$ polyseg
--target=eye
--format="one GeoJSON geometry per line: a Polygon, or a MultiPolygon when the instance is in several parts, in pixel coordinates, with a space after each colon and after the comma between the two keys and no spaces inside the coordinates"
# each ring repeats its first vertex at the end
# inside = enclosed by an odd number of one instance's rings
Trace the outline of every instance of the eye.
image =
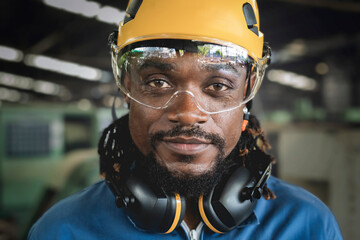
{"type": "Polygon", "coordinates": [[[207,87],[208,90],[217,92],[224,91],[228,90],[230,88],[226,85],[221,83],[214,83],[207,87]]]}
{"type": "Polygon", "coordinates": [[[150,87],[157,88],[169,88],[172,86],[164,80],[158,79],[154,79],[156,80],[152,80],[147,83],[150,87]]]}

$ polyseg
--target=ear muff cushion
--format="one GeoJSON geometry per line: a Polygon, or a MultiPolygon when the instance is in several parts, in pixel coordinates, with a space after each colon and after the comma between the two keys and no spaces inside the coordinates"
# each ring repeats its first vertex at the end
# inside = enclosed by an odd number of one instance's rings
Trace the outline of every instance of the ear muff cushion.
{"type": "Polygon", "coordinates": [[[132,221],[138,226],[144,229],[162,233],[170,233],[180,224],[184,217],[185,211],[185,199],[180,196],[179,194],[167,195],[160,189],[155,189],[148,185],[146,181],[138,174],[134,174],[126,181],[126,191],[129,199],[131,199],[125,208],[126,212],[132,221]]]}
{"type": "Polygon", "coordinates": [[[241,167],[234,170],[229,176],[227,180],[224,180],[213,189],[209,195],[199,197],[199,208],[200,214],[204,222],[212,231],[221,233],[230,231],[239,225],[251,215],[256,205],[256,201],[251,202],[250,200],[241,201],[240,196],[241,190],[245,187],[250,187],[254,186],[254,180],[252,182],[250,172],[245,168],[241,167]]]}

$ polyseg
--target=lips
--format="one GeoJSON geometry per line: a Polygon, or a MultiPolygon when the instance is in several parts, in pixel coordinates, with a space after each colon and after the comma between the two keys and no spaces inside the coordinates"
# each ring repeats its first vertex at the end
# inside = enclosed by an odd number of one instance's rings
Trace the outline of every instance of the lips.
{"type": "Polygon", "coordinates": [[[166,137],[159,143],[169,150],[175,153],[182,155],[193,155],[198,154],[204,151],[211,145],[211,141],[205,139],[190,137],[166,137]]]}

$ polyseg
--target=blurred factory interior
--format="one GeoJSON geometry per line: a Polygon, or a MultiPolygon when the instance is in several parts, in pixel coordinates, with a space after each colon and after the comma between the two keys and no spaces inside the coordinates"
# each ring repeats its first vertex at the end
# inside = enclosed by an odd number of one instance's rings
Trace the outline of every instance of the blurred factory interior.
{"type": "MultiPolygon", "coordinates": [[[[116,93],[116,87],[113,81],[107,38],[125,14],[126,0],[31,0],[23,1],[1,0],[0,5],[0,165],[0,239],[24,239],[31,224],[54,202],[99,180],[96,146],[100,133],[112,120],[110,109],[116,93]]],[[[258,0],[260,12],[260,28],[273,50],[272,61],[260,90],[253,103],[252,111],[260,120],[272,147],[271,152],[278,161],[273,174],[288,181],[302,186],[312,192],[325,202],[334,213],[339,223],[345,239],[360,239],[360,145],[360,4],[358,0],[258,0]]],[[[126,113],[126,106],[120,98],[115,101],[119,116],[126,113]]]]}

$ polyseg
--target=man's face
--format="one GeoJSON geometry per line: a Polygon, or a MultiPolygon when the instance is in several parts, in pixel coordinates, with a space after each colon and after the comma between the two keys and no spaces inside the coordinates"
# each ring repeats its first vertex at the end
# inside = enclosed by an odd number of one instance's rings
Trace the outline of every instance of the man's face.
{"type": "MultiPolygon", "coordinates": [[[[218,114],[207,114],[199,110],[194,101],[193,97],[185,93],[180,95],[165,109],[152,109],[132,101],[130,105],[129,118],[129,126],[131,135],[139,150],[146,156],[150,154],[154,155],[158,164],[166,168],[173,176],[195,176],[207,173],[212,171],[220,154],[222,158],[228,156],[237,143],[240,137],[243,111],[241,107],[234,110],[218,114]]],[[[206,104],[210,91],[229,91],[229,81],[240,78],[245,82],[246,68],[241,69],[237,72],[226,68],[222,69],[208,68],[192,53],[186,53],[181,57],[169,59],[164,59],[155,64],[148,64],[126,74],[125,81],[133,96],[142,94],[139,89],[131,79],[136,79],[147,84],[146,88],[157,89],[161,91],[173,88],[180,90],[188,90],[195,94],[197,101],[206,104]]],[[[243,91],[244,85],[240,87],[243,91]]]]}

